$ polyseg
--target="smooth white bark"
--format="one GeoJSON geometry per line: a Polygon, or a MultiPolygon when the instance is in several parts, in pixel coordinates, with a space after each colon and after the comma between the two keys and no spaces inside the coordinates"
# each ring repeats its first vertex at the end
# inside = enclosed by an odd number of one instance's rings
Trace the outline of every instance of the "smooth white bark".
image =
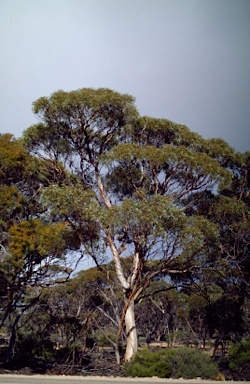
{"type": "Polygon", "coordinates": [[[134,307],[134,299],[131,299],[131,300],[128,306],[125,317],[125,322],[127,339],[127,343],[125,355],[124,357],[125,361],[130,361],[138,349],[138,340],[136,326],[135,322],[134,307]]]}
{"type": "Polygon", "coordinates": [[[124,275],[123,269],[121,263],[121,259],[116,247],[113,241],[109,235],[106,235],[106,240],[110,248],[113,255],[116,273],[118,279],[123,289],[129,289],[130,287],[130,285],[126,279],[124,275]]]}
{"type": "MultiPolygon", "coordinates": [[[[112,238],[107,234],[106,236],[106,240],[112,252],[115,266],[116,274],[121,285],[124,291],[125,303],[126,311],[124,319],[126,330],[126,342],[127,342],[125,355],[124,358],[125,361],[130,361],[138,349],[138,342],[137,331],[135,322],[134,305],[134,294],[132,298],[128,293],[132,291],[138,275],[139,271],[139,255],[137,252],[134,257],[133,268],[133,273],[130,277],[126,279],[122,266],[121,257],[112,238]],[[126,292],[128,295],[127,297],[126,292]]],[[[121,326],[123,326],[123,320],[121,320],[121,326]]],[[[120,334],[121,328],[118,332],[118,336],[120,334]]]]}

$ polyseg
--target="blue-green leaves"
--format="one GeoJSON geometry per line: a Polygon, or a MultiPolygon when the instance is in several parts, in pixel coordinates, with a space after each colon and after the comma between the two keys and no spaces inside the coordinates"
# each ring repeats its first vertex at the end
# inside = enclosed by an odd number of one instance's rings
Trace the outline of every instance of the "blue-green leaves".
{"type": "Polygon", "coordinates": [[[105,213],[105,220],[109,227],[112,233],[123,234],[128,241],[129,242],[134,241],[145,245],[148,242],[154,241],[158,238],[165,239],[172,233],[181,229],[185,223],[185,217],[184,213],[173,205],[170,198],[158,195],[148,198],[144,196],[142,191],[138,191],[137,199],[124,199],[122,204],[113,207],[105,213]]]}
{"type": "MultiPolygon", "coordinates": [[[[143,146],[128,143],[124,144],[120,144],[112,148],[109,152],[102,156],[102,162],[107,166],[113,167],[113,172],[119,163],[142,170],[138,176],[139,179],[144,178],[144,180],[148,179],[147,185],[151,184],[151,191],[160,192],[163,194],[174,194],[179,196],[183,196],[187,194],[201,189],[210,188],[217,186],[224,187],[230,183],[231,179],[231,175],[229,171],[219,165],[217,161],[204,153],[191,150],[183,146],[175,146],[168,144],[163,145],[160,149],[153,146],[143,146]]],[[[127,175],[128,179],[131,175],[127,175]]]]}
{"type": "Polygon", "coordinates": [[[48,208],[51,214],[63,217],[67,217],[80,222],[92,220],[96,220],[98,216],[101,209],[98,203],[96,202],[94,193],[90,190],[84,190],[80,185],[72,186],[66,186],[68,185],[60,186],[56,185],[52,185],[49,187],[44,189],[41,196],[41,200],[46,208],[48,208]]]}

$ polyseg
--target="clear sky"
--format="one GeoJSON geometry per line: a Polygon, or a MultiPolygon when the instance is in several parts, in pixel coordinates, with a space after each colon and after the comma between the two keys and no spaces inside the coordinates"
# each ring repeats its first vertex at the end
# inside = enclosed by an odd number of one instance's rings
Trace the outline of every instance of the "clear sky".
{"type": "Polygon", "coordinates": [[[129,93],[135,97],[140,114],[155,117],[166,118],[185,125],[207,138],[214,137],[222,137],[238,150],[243,152],[250,149],[250,0],[0,0],[0,133],[9,132],[19,137],[26,128],[37,121],[31,110],[32,102],[41,96],[48,96],[53,92],[60,89],[67,91],[85,87],[107,87],[122,93],[129,93]]]}

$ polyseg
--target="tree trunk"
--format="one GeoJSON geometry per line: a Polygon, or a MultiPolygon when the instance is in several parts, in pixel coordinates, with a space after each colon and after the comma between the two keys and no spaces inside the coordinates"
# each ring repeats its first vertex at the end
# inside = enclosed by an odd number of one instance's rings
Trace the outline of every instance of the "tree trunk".
{"type": "Polygon", "coordinates": [[[16,338],[17,329],[19,320],[21,316],[21,314],[18,314],[16,317],[14,322],[12,326],[10,338],[8,347],[6,353],[5,362],[8,363],[10,362],[12,357],[15,344],[16,338]]]}
{"type": "Polygon", "coordinates": [[[126,334],[127,340],[126,350],[124,358],[125,361],[130,361],[138,349],[138,342],[137,331],[135,323],[134,304],[134,299],[131,299],[128,306],[125,317],[126,334]]]}

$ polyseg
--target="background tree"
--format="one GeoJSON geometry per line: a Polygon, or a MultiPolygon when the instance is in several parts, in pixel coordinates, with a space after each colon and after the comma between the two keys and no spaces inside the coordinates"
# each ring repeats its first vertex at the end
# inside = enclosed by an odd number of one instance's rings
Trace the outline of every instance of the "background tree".
{"type": "Polygon", "coordinates": [[[208,149],[211,154],[225,169],[229,170],[232,176],[232,183],[218,193],[210,191],[203,195],[199,195],[196,203],[193,196],[187,198],[191,202],[189,215],[203,215],[211,222],[217,225],[218,231],[217,239],[207,248],[206,257],[206,262],[200,270],[196,269],[190,278],[189,283],[198,295],[206,301],[205,312],[205,320],[211,336],[216,336],[214,354],[219,344],[225,345],[228,340],[238,340],[244,333],[244,309],[249,299],[249,273],[250,269],[249,248],[250,213],[249,208],[249,153],[242,154],[234,152],[226,143],[219,139],[208,140],[208,149]]]}
{"type": "Polygon", "coordinates": [[[42,199],[44,204],[54,221],[59,221],[71,226],[77,235],[83,251],[94,259],[97,265],[103,263],[107,255],[112,255],[118,283],[123,291],[124,303],[118,335],[120,334],[124,321],[126,326],[127,346],[124,360],[130,360],[137,349],[137,336],[134,312],[135,302],[156,276],[164,273],[173,276],[177,274],[186,274],[196,269],[201,269],[206,260],[206,251],[217,238],[218,226],[202,215],[190,215],[190,205],[194,205],[205,193],[216,191],[232,179],[230,173],[211,152],[208,143],[198,135],[190,132],[187,128],[162,119],[140,118],[130,95],[122,95],[107,89],[82,89],[77,91],[69,92],[58,91],[47,98],[43,97],[34,102],[33,110],[41,118],[41,123],[31,127],[25,132],[23,138],[27,148],[36,156],[54,164],[62,164],[77,181],[70,183],[56,183],[43,190],[42,199]],[[129,268],[124,263],[124,257],[132,256],[132,263],[129,268]]]}
{"type": "MultiPolygon", "coordinates": [[[[73,247],[72,239],[73,233],[65,223],[56,223],[48,222],[43,216],[43,208],[39,201],[40,192],[42,187],[59,180],[58,176],[49,162],[45,162],[31,156],[25,151],[20,141],[16,140],[11,134],[0,135],[0,211],[1,215],[0,226],[0,298],[1,302],[0,321],[0,329],[4,326],[10,336],[6,360],[10,361],[15,343],[17,329],[21,316],[36,303],[41,292],[38,287],[54,284],[55,280],[66,278],[70,275],[65,256],[73,247]]],[[[62,178],[66,177],[62,170],[62,178]]]]}

